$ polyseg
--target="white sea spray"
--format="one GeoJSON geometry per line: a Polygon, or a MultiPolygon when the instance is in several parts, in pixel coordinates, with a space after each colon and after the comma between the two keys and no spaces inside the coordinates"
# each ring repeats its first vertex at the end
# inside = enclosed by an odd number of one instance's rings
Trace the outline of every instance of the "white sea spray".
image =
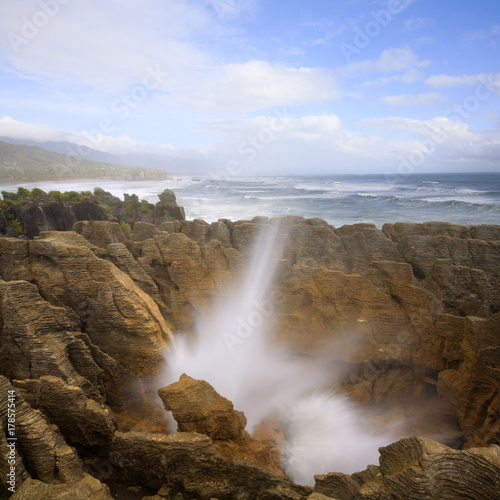
{"type": "Polygon", "coordinates": [[[163,381],[167,384],[177,381],[182,373],[209,382],[217,392],[233,402],[236,409],[244,412],[248,420],[247,431],[270,415],[277,416],[285,429],[286,445],[284,452],[284,464],[287,474],[295,481],[304,484],[314,484],[313,474],[332,472],[350,473],[364,470],[368,464],[378,462],[378,447],[392,441],[386,436],[373,436],[364,427],[362,413],[344,396],[332,389],[332,372],[326,360],[319,358],[298,357],[279,349],[269,347],[271,317],[279,306],[279,297],[269,292],[275,272],[276,258],[281,252],[281,237],[279,224],[269,224],[265,232],[260,235],[255,246],[254,256],[244,279],[232,297],[221,299],[210,316],[198,323],[197,335],[194,341],[182,336],[177,337],[175,349],[167,354],[168,373],[163,381]]]}

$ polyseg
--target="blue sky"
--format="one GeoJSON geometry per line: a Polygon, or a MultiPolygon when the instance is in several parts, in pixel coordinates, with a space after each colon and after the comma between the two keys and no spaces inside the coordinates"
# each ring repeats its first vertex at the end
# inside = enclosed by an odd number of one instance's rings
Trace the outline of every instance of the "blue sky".
{"type": "Polygon", "coordinates": [[[458,171],[500,171],[500,6],[497,1],[401,0],[335,2],[323,0],[302,1],[254,0],[145,0],[141,2],[110,0],[1,0],[0,13],[0,136],[40,140],[66,140],[112,153],[147,152],[208,159],[207,168],[224,168],[234,174],[441,172],[458,171]]]}

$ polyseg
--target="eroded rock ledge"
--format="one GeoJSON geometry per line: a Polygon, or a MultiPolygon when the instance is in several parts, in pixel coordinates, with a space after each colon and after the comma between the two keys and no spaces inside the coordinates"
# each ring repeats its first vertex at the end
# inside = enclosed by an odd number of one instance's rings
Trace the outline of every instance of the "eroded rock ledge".
{"type": "MultiPolygon", "coordinates": [[[[314,493],[249,460],[228,456],[212,437],[191,432],[168,434],[166,414],[156,394],[164,360],[175,331],[191,331],[195,317],[210,310],[217,295],[230,295],[235,278],[244,274],[255,234],[268,221],[264,218],[239,222],[167,221],[158,226],[137,221],[128,235],[116,221],[78,222],[73,231],[41,233],[36,239],[0,238],[0,382],[2,401],[8,389],[16,392],[20,455],[16,459],[17,498],[46,498],[82,490],[82,498],[107,498],[107,486],[125,482],[143,496],[160,493],[167,499],[180,492],[186,498],[329,498],[426,498],[438,491],[441,498],[491,498],[499,488],[498,445],[500,441],[500,226],[459,226],[445,223],[387,224],[380,230],[368,223],[334,228],[322,220],[288,217],[283,226],[285,245],[281,251],[273,319],[278,341],[296,353],[313,356],[320,352],[349,369],[341,387],[359,403],[377,407],[381,419],[407,418],[406,435],[430,435],[457,450],[424,438],[404,439],[381,450],[381,465],[351,476],[334,474],[318,478],[314,493]],[[356,339],[356,354],[326,350],[332,339],[356,339]]],[[[7,456],[5,404],[1,404],[1,455],[7,456]]],[[[1,460],[0,473],[5,488],[5,461],[1,460]]]]}

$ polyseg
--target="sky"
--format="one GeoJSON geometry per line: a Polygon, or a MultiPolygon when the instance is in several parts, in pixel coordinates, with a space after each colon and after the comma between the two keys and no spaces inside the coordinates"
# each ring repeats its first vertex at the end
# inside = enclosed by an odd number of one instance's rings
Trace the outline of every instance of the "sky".
{"type": "Polygon", "coordinates": [[[0,136],[41,141],[69,141],[80,145],[81,155],[90,148],[115,154],[135,152],[154,153],[207,160],[207,169],[220,169],[230,175],[372,173],[479,172],[500,171],[500,5],[497,0],[395,0],[335,2],[331,0],[67,0],[1,0],[0,5],[0,136]]]}

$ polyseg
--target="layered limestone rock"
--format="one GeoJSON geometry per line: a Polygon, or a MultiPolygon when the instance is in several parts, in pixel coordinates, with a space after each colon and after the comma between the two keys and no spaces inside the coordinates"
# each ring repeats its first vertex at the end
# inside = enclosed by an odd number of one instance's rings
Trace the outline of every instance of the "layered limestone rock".
{"type": "Polygon", "coordinates": [[[222,500],[238,499],[247,500],[260,499],[264,500],[269,499],[297,500],[306,498],[310,491],[306,488],[295,484],[286,478],[245,461],[235,459],[227,460],[221,455],[208,436],[195,433],[177,433],[166,436],[146,433],[131,432],[116,434],[112,449],[111,459],[123,470],[127,480],[152,489],[167,488],[171,498],[177,493],[184,493],[190,498],[206,499],[215,498],[222,500]]]}
{"type": "Polygon", "coordinates": [[[183,374],[179,381],[157,390],[166,410],[171,412],[178,425],[177,430],[181,432],[204,434],[210,437],[218,451],[227,459],[239,459],[249,461],[284,476],[281,462],[281,454],[276,442],[268,435],[261,440],[253,438],[244,430],[247,422],[244,414],[234,409],[232,402],[218,394],[212,386],[205,381],[197,380],[183,374]]]}
{"type": "Polygon", "coordinates": [[[56,424],[65,437],[74,445],[80,449],[93,450],[103,453],[108,452],[116,427],[116,420],[110,408],[85,395],[84,391],[80,387],[68,384],[58,377],[50,376],[43,376],[39,379],[19,381],[12,381],[15,386],[32,408],[41,409],[51,422],[56,424]]]}
{"type": "MultiPolygon", "coordinates": [[[[62,436],[46,420],[43,415],[32,408],[24,399],[20,392],[4,377],[0,375],[0,396],[3,401],[7,401],[8,395],[14,395],[15,400],[14,425],[8,426],[12,419],[7,410],[6,404],[0,407],[0,422],[2,431],[0,435],[0,452],[2,459],[0,463],[0,484],[7,490],[11,485],[7,484],[7,471],[11,465],[11,461],[6,458],[15,456],[15,493],[12,498],[55,498],[55,496],[43,496],[41,492],[55,491],[64,492],[82,489],[82,483],[88,484],[94,492],[99,494],[101,498],[112,498],[107,495],[107,488],[96,479],[90,477],[85,473],[83,465],[75,450],[67,445],[62,436]],[[9,436],[16,439],[8,442],[9,436]],[[10,453],[13,445],[14,453],[10,453]]],[[[79,498],[88,498],[87,495],[79,498]]]]}
{"type": "Polygon", "coordinates": [[[338,500],[368,500],[383,498],[406,498],[410,499],[435,498],[446,500],[472,499],[476,500],[497,498],[500,490],[500,448],[494,444],[488,448],[472,448],[466,451],[455,450],[426,438],[414,437],[396,442],[380,449],[380,466],[373,466],[362,472],[349,475],[335,473],[315,476],[316,483],[314,492],[338,500]]]}
{"type": "Polygon", "coordinates": [[[173,416],[177,423],[179,432],[194,432],[207,435],[213,439],[225,439],[238,438],[246,425],[246,419],[243,413],[235,410],[231,401],[219,395],[211,385],[204,381],[200,381],[183,374],[179,381],[159,390],[158,393],[163,402],[165,409],[172,412],[173,416]]]}
{"type": "Polygon", "coordinates": [[[21,277],[26,281],[35,282],[38,290],[49,303],[65,309],[75,327],[84,330],[92,342],[135,375],[148,375],[158,371],[164,349],[173,336],[153,299],[137,287],[130,277],[118,269],[111,262],[97,257],[92,250],[92,245],[81,236],[73,232],[43,232],[38,239],[27,242],[7,242],[18,247],[15,264],[0,266],[0,273],[9,281],[21,277]]]}
{"type": "Polygon", "coordinates": [[[0,314],[1,318],[0,373],[12,380],[23,390],[33,407],[43,409],[51,420],[61,425],[71,443],[93,449],[109,446],[116,416],[123,428],[166,428],[167,424],[154,401],[155,393],[143,380],[155,378],[161,371],[164,353],[173,338],[166,322],[153,298],[138,287],[132,279],[108,260],[97,256],[96,248],[75,232],[49,232],[34,240],[0,239],[0,273],[4,280],[0,281],[0,314]],[[114,417],[107,406],[114,408],[114,417]]]}
{"type": "Polygon", "coordinates": [[[219,295],[229,295],[234,288],[234,283],[236,276],[240,275],[244,265],[244,260],[240,253],[233,248],[224,246],[222,242],[217,239],[210,240],[206,245],[201,246],[183,233],[173,233],[163,232],[142,243],[137,261],[157,285],[161,299],[171,312],[170,319],[174,331],[192,331],[195,319],[198,314],[206,314],[210,311],[215,298],[219,295]]]}
{"type": "MultiPolygon", "coordinates": [[[[285,244],[279,264],[272,321],[279,341],[297,353],[328,355],[332,360],[350,365],[349,376],[343,386],[359,403],[378,404],[381,420],[393,417],[407,420],[406,432],[427,433],[450,444],[459,443],[461,429],[474,445],[498,441],[498,402],[498,335],[487,333],[498,331],[500,304],[499,291],[499,229],[494,226],[467,227],[444,223],[408,224],[386,224],[382,231],[368,223],[334,229],[321,220],[293,217],[286,220],[283,229],[285,244]],[[332,341],[348,343],[351,349],[331,348],[332,341]],[[476,399],[478,386],[484,395],[476,399]]],[[[175,330],[191,330],[195,317],[206,314],[216,291],[224,294],[241,267],[227,250],[234,250],[246,261],[247,249],[267,220],[260,217],[253,221],[220,221],[229,234],[229,248],[226,238],[219,239],[212,227],[194,221],[178,231],[144,241],[138,261],[159,286],[161,296],[171,309],[175,330]],[[215,272],[213,262],[226,265],[215,272]]]]}
{"type": "MultiPolygon", "coordinates": [[[[382,467],[339,481],[348,492],[356,481],[365,496],[397,495],[396,483],[406,484],[409,492],[435,477],[435,461],[422,467],[425,456],[454,456],[443,468],[471,472],[482,478],[487,470],[497,475],[496,462],[485,458],[474,447],[500,443],[500,226],[459,226],[445,223],[387,224],[380,230],[368,223],[334,228],[321,220],[289,217],[280,228],[284,245],[272,254],[278,265],[268,310],[275,335],[270,341],[298,355],[321,356],[344,370],[339,386],[357,402],[377,409],[372,425],[398,418],[404,435],[425,434],[451,446],[472,448],[457,455],[419,440],[406,446],[421,448],[418,475],[411,476],[417,465],[407,465],[397,447],[389,453],[401,466],[401,476],[382,467]],[[385,483],[366,479],[381,474],[385,483]],[[485,470],[470,463],[478,457],[485,470]]],[[[144,220],[130,231],[113,221],[78,222],[75,232],[42,232],[37,239],[0,238],[0,370],[20,396],[27,427],[49,421],[53,442],[25,440],[18,465],[20,479],[31,477],[29,488],[42,488],[56,477],[57,450],[69,445],[86,458],[94,454],[108,456],[112,448],[120,464],[114,472],[140,484],[141,464],[138,450],[167,448],[165,412],[158,406],[156,393],[173,332],[193,333],[195,320],[209,313],[217,297],[232,295],[248,264],[257,233],[270,222],[265,218],[235,222],[171,221],[159,212],[156,227],[153,212],[151,221],[144,220]],[[44,466],[37,461],[36,448],[51,457],[44,466]],[[134,453],[124,451],[130,442],[138,447],[134,453]],[[137,433],[116,435],[116,428],[137,433]]],[[[243,429],[234,437],[203,436],[202,462],[207,465],[203,478],[216,473],[213,463],[226,463],[224,485],[236,480],[235,469],[279,489],[284,483],[262,478],[262,469],[248,461],[266,450],[262,441],[251,441],[243,429]],[[244,446],[263,446],[258,454],[256,447],[238,456],[244,446]]],[[[175,479],[164,480],[174,492],[183,490],[180,465],[175,479]]],[[[162,482],[166,469],[150,467],[154,485],[162,482]]],[[[216,498],[232,498],[226,486],[206,492],[216,498]]],[[[185,489],[204,499],[204,489],[193,480],[185,489]]],[[[257,462],[271,469],[276,465],[271,458],[257,462]]],[[[290,499],[308,493],[291,489],[290,499]]],[[[490,494],[480,483],[473,485],[480,493],[490,494]]],[[[184,453],[186,468],[194,448],[184,453]]],[[[138,199],[126,200],[135,210],[138,199]]],[[[318,489],[313,495],[331,495],[318,489]]],[[[168,193],[162,203],[172,203],[168,193]]]]}
{"type": "Polygon", "coordinates": [[[98,479],[86,473],[83,478],[79,481],[66,484],[48,484],[41,481],[29,478],[19,487],[11,498],[14,500],[31,500],[36,499],[55,500],[63,498],[98,500],[109,500],[114,498],[110,493],[108,487],[100,482],[98,479]]]}

